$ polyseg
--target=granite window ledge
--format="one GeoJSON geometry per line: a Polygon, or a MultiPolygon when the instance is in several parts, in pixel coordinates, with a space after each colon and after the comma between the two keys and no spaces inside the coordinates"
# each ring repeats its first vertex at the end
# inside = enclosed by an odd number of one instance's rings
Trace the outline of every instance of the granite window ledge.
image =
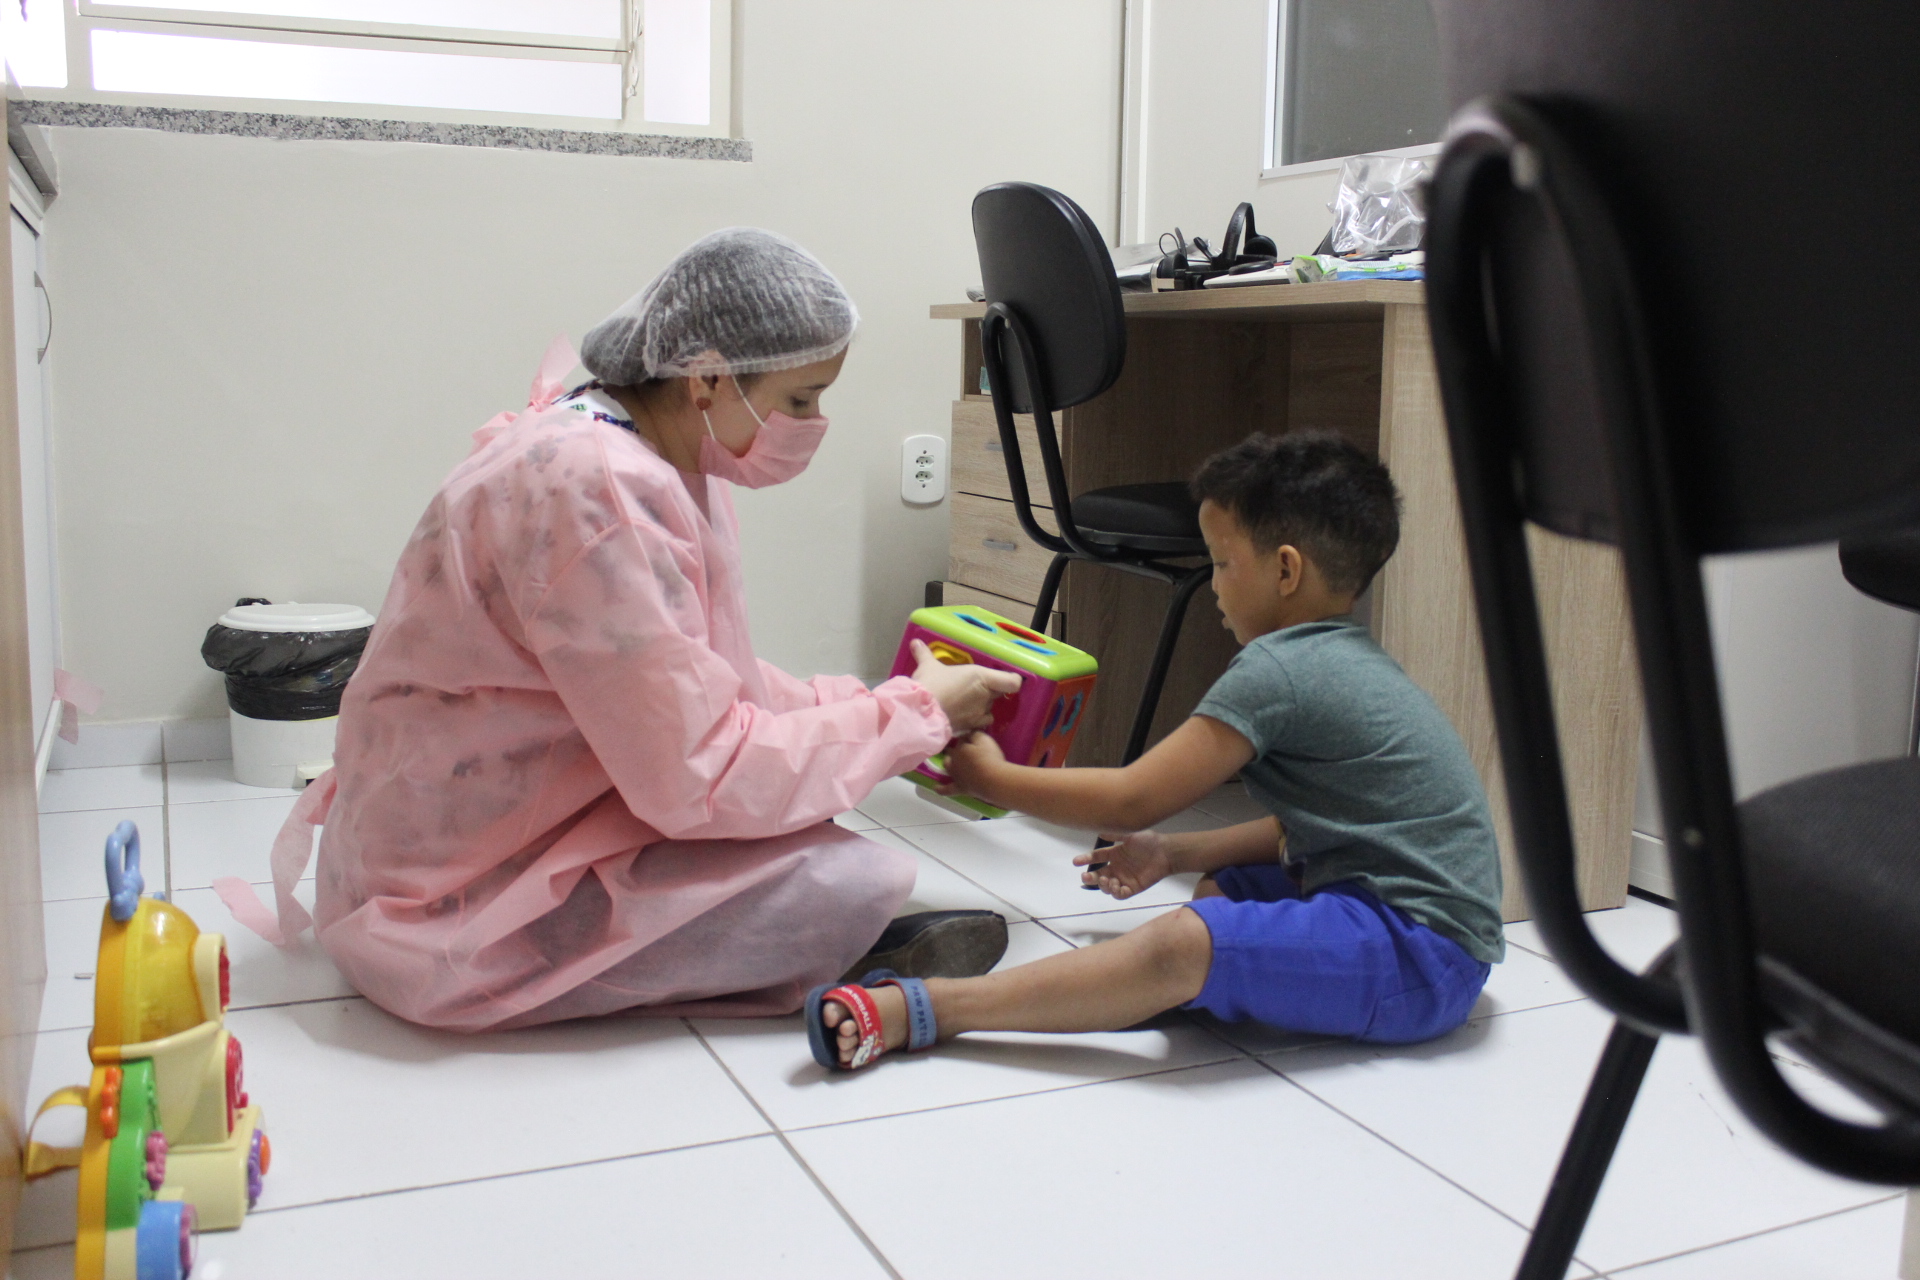
{"type": "Polygon", "coordinates": [[[742,139],[661,135],[456,123],[387,120],[353,117],[173,108],[18,98],[8,104],[10,117],[22,124],[74,127],[140,128],[174,132],[298,140],[407,142],[441,145],[501,148],[584,154],[746,162],[752,159],[752,143],[742,139]]]}

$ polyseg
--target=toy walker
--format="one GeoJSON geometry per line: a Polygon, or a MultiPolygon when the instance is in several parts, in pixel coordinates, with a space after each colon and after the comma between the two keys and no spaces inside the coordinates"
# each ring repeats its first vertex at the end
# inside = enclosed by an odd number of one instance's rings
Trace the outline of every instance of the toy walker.
{"type": "MultiPolygon", "coordinates": [[[[921,639],[939,660],[950,665],[977,664],[1018,674],[1023,682],[1018,692],[996,699],[990,733],[1011,763],[1043,767],[1063,766],[1097,680],[1098,663],[1090,654],[1038,633],[978,606],[927,607],[912,612],[890,675],[911,675],[916,666],[910,642],[921,639]]],[[[934,791],[950,781],[940,754],[904,776],[919,785],[934,791]]],[[[972,797],[957,795],[944,798],[987,817],[1004,817],[1007,811],[972,797]]]]}
{"type": "Polygon", "coordinates": [[[138,830],[122,821],[106,842],[106,872],[111,897],[102,919],[90,1053],[94,1068],[89,1085],[56,1091],[41,1107],[40,1116],[62,1105],[86,1108],[86,1135],[77,1149],[29,1143],[26,1174],[33,1179],[70,1166],[79,1169],[75,1280],[185,1280],[192,1268],[198,1230],[236,1229],[257,1199],[272,1156],[260,1113],[243,1089],[241,1046],[223,1024],[230,993],[228,959],[223,935],[201,932],[187,914],[158,897],[143,897],[138,830]]]}

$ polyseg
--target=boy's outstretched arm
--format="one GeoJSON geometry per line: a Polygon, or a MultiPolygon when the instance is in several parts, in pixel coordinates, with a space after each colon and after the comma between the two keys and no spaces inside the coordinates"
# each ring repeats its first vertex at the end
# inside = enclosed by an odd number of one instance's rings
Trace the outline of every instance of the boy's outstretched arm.
{"type": "Polygon", "coordinates": [[[949,748],[946,764],[959,790],[991,803],[1065,825],[1099,831],[1124,832],[1144,830],[1191,806],[1227,781],[1254,756],[1252,746],[1239,732],[1211,717],[1194,715],[1134,763],[1123,768],[1038,768],[1009,764],[992,738],[979,732],[949,748]]]}

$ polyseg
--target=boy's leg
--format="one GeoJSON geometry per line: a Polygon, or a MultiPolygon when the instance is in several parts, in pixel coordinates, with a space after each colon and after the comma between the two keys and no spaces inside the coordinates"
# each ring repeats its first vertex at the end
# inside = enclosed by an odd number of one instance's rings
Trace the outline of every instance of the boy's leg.
{"type": "MultiPolygon", "coordinates": [[[[976,978],[926,980],[941,1039],[969,1031],[1083,1032],[1122,1029],[1195,998],[1205,985],[1210,966],[1212,943],[1207,925],[1192,910],[1181,908],[1151,920],[1119,938],[976,978]]],[[[871,992],[881,1014],[885,1047],[894,1050],[907,1042],[906,1000],[898,987],[882,986],[871,992]]],[[[838,1028],[840,1058],[850,1062],[859,1034],[842,1006],[829,1000],[823,1009],[826,1026],[838,1028]]]]}

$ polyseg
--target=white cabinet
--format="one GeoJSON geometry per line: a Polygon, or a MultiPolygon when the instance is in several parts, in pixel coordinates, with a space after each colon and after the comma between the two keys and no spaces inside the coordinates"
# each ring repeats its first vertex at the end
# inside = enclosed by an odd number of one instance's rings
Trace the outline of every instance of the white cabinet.
{"type": "Polygon", "coordinates": [[[51,325],[51,302],[44,284],[44,256],[32,209],[23,212],[17,205],[9,210],[11,239],[23,530],[30,671],[36,744],[44,738],[53,697],[54,672],[59,660],[56,568],[52,498],[51,443],[48,429],[46,361],[51,325]]]}

